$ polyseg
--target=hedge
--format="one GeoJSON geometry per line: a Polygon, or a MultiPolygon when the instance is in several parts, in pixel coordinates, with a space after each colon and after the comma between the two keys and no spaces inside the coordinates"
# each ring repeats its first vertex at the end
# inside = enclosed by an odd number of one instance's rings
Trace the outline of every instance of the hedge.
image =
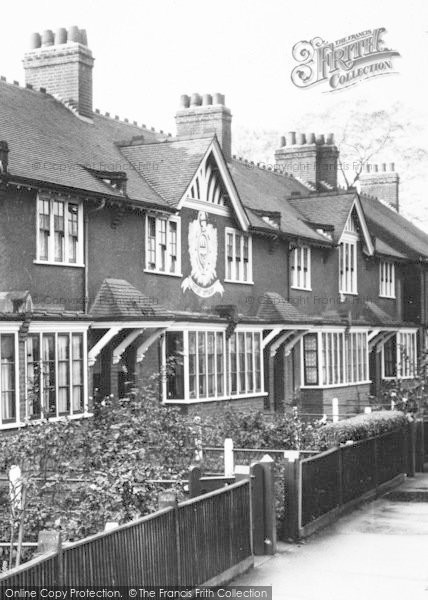
{"type": "Polygon", "coordinates": [[[375,413],[357,415],[357,416],[334,423],[330,423],[318,430],[319,442],[319,449],[322,450],[333,447],[351,440],[358,441],[370,438],[396,429],[402,427],[408,423],[408,418],[403,412],[397,411],[380,411],[375,413]]]}

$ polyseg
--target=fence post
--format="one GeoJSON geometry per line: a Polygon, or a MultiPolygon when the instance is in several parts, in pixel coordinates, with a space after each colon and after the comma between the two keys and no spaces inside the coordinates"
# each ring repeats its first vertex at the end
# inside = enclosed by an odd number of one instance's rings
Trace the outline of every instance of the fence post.
{"type": "Polygon", "coordinates": [[[424,471],[424,425],[423,418],[418,417],[416,420],[416,448],[415,467],[415,471],[419,473],[423,473],[424,471]]]}
{"type": "Polygon", "coordinates": [[[408,423],[407,433],[408,431],[407,440],[407,477],[415,477],[415,457],[416,435],[416,421],[412,421],[408,423]]]}
{"type": "Polygon", "coordinates": [[[263,469],[264,494],[264,520],[265,524],[264,531],[264,549],[266,555],[275,555],[277,543],[276,536],[276,520],[275,501],[274,478],[274,460],[267,454],[259,461],[263,469]]]}
{"type": "Polygon", "coordinates": [[[299,472],[300,468],[299,453],[295,451],[284,451],[284,490],[285,516],[282,531],[282,540],[295,540],[299,539],[300,519],[299,513],[300,509],[300,495],[301,493],[299,472]]]}
{"type": "Polygon", "coordinates": [[[250,471],[251,509],[252,521],[253,554],[259,556],[264,554],[264,511],[263,494],[264,474],[263,467],[258,463],[252,463],[250,471]]]}
{"type": "Polygon", "coordinates": [[[200,483],[201,475],[201,469],[196,466],[191,466],[189,470],[189,476],[188,474],[189,484],[189,492],[190,498],[198,497],[201,493],[201,481],[200,483]]]}
{"type": "Polygon", "coordinates": [[[57,555],[57,579],[56,583],[58,587],[63,586],[64,584],[64,561],[63,552],[62,535],[60,531],[58,536],[57,555]]]}
{"type": "Polygon", "coordinates": [[[224,442],[224,473],[225,477],[233,477],[234,473],[234,465],[233,440],[230,438],[226,438],[224,442]]]}
{"type": "Polygon", "coordinates": [[[338,398],[333,398],[332,401],[332,418],[333,422],[338,422],[339,420],[339,405],[338,398]]]}

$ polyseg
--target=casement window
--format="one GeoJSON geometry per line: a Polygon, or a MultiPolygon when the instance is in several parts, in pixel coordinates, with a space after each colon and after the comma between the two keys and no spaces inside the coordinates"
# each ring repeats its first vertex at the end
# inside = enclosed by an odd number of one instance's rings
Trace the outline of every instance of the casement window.
{"type": "Polygon", "coordinates": [[[339,292],[345,294],[357,294],[357,240],[349,238],[342,241],[339,246],[339,292]]]}
{"type": "Polygon", "coordinates": [[[395,264],[391,262],[387,261],[381,261],[379,265],[379,296],[387,298],[395,298],[395,264]]]}
{"type": "Polygon", "coordinates": [[[318,337],[316,333],[312,334],[308,334],[303,337],[304,367],[304,385],[318,385],[318,337]]]}
{"type": "Polygon", "coordinates": [[[17,380],[16,382],[17,367],[16,363],[17,359],[16,334],[0,333],[0,344],[1,366],[0,377],[1,399],[0,424],[7,424],[17,422],[17,380]]]}
{"type": "Polygon", "coordinates": [[[30,333],[26,342],[26,387],[28,414],[29,418],[47,418],[77,415],[82,414],[85,410],[85,380],[84,376],[85,362],[85,332],[69,332],[49,333],[30,333]]]}
{"type": "Polygon", "coordinates": [[[180,222],[179,218],[175,217],[168,218],[162,217],[146,216],[146,270],[154,272],[175,275],[180,275],[181,267],[180,261],[181,257],[180,222]]]}
{"type": "Polygon", "coordinates": [[[384,345],[382,350],[383,362],[383,378],[396,378],[400,379],[417,377],[417,335],[416,331],[408,331],[404,330],[399,332],[387,341],[384,345]]]}
{"type": "Polygon", "coordinates": [[[294,248],[290,254],[291,278],[291,287],[304,290],[311,290],[311,249],[307,245],[302,247],[294,248]]]}
{"type": "Polygon", "coordinates": [[[37,203],[37,261],[54,264],[62,264],[83,266],[83,204],[73,201],[39,197],[37,203]]]}
{"type": "Polygon", "coordinates": [[[231,282],[248,283],[252,283],[253,274],[252,273],[252,240],[251,236],[239,232],[230,228],[225,228],[225,280],[231,282]]]}
{"type": "Polygon", "coordinates": [[[235,333],[226,341],[225,331],[196,331],[166,332],[164,341],[166,372],[165,396],[166,400],[200,401],[213,399],[226,399],[231,396],[255,395],[262,392],[262,373],[261,332],[247,331],[235,333]]]}
{"type": "Polygon", "coordinates": [[[368,378],[368,351],[367,332],[321,332],[305,335],[303,339],[302,351],[303,355],[303,386],[330,386],[366,382],[368,378]]]}

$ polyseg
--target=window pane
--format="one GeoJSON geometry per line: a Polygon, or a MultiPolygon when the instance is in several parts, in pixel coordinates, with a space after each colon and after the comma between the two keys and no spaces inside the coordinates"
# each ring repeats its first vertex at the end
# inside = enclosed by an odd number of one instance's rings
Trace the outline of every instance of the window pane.
{"type": "Polygon", "coordinates": [[[165,340],[166,346],[167,374],[167,399],[184,399],[184,372],[183,349],[183,332],[167,332],[165,340]]]}
{"type": "Polygon", "coordinates": [[[204,332],[198,332],[198,356],[199,378],[199,398],[207,398],[207,383],[206,360],[206,337],[204,332]]]}
{"type": "Polygon", "coordinates": [[[215,336],[213,332],[207,332],[207,361],[208,371],[207,375],[208,379],[208,396],[212,398],[215,394],[215,351],[214,344],[215,336]]]}
{"type": "Polygon", "coordinates": [[[41,391],[40,386],[40,352],[39,335],[29,335],[26,342],[27,354],[27,397],[29,416],[32,417],[40,417],[41,413],[41,408],[40,395],[41,391]]]}
{"type": "Polygon", "coordinates": [[[68,262],[73,263],[77,263],[78,253],[78,241],[79,237],[78,220],[78,205],[74,203],[68,203],[68,262]]]}
{"type": "Polygon", "coordinates": [[[303,339],[304,361],[304,381],[305,385],[318,385],[318,368],[317,345],[317,334],[306,334],[303,339]]]}
{"type": "Polygon", "coordinates": [[[190,398],[195,398],[196,396],[197,361],[196,350],[196,332],[189,332],[189,394],[190,398]]]}
{"type": "Polygon", "coordinates": [[[257,392],[261,391],[261,354],[260,349],[261,345],[260,342],[261,334],[257,332],[254,335],[254,344],[255,366],[255,391],[257,392]]]}
{"type": "Polygon", "coordinates": [[[254,392],[253,375],[253,334],[249,332],[245,334],[246,348],[246,392],[254,392]]]}
{"type": "Polygon", "coordinates": [[[72,410],[73,414],[83,412],[84,408],[83,381],[83,334],[72,334],[72,389],[72,410]]]}
{"type": "Polygon", "coordinates": [[[56,389],[55,366],[55,338],[53,334],[43,334],[42,339],[42,387],[43,409],[46,416],[56,416],[56,389]]]}
{"type": "Polygon", "coordinates": [[[16,421],[15,384],[15,360],[14,335],[3,334],[1,337],[1,394],[2,410],[1,415],[3,421],[16,421]]]}
{"type": "Polygon", "coordinates": [[[238,385],[237,380],[237,365],[236,342],[236,334],[232,334],[229,340],[230,364],[231,387],[230,394],[236,394],[238,385]]]}
{"type": "Polygon", "coordinates": [[[238,333],[238,356],[239,362],[238,366],[239,378],[239,393],[245,393],[245,337],[244,333],[238,333]]]}
{"type": "Polygon", "coordinates": [[[174,221],[169,221],[169,244],[170,252],[169,250],[170,270],[171,273],[175,273],[177,270],[177,223],[174,221]]]}
{"type": "Polygon", "coordinates": [[[220,397],[224,395],[224,336],[222,332],[216,334],[216,358],[217,380],[217,396],[220,397]]]}

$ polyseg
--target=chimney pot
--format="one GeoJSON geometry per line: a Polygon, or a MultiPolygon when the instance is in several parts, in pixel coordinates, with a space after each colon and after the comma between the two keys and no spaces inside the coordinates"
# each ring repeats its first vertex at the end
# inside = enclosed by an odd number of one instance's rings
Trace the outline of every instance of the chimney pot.
{"type": "Polygon", "coordinates": [[[30,41],[30,49],[36,49],[40,47],[42,42],[40,33],[36,32],[35,32],[31,34],[30,41]]]}
{"type": "Polygon", "coordinates": [[[387,171],[387,167],[386,163],[382,163],[382,171],[385,172],[387,171]]]}
{"type": "Polygon", "coordinates": [[[188,95],[181,95],[180,100],[180,107],[183,108],[189,108],[190,103],[190,99],[188,95]]]}
{"type": "Polygon", "coordinates": [[[212,105],[213,100],[211,94],[204,94],[202,98],[202,104],[203,106],[212,105]]]}
{"type": "Polygon", "coordinates": [[[325,139],[324,134],[318,134],[316,137],[316,143],[320,145],[324,145],[325,143],[325,139]]]}
{"type": "Polygon", "coordinates": [[[280,147],[282,147],[286,146],[286,140],[285,136],[281,136],[280,139],[280,147]]]}
{"type": "Polygon", "coordinates": [[[329,145],[334,145],[335,142],[334,137],[334,133],[330,133],[327,135],[327,139],[326,143],[329,145]]]}
{"type": "Polygon", "coordinates": [[[58,45],[67,43],[67,32],[65,28],[59,28],[56,30],[55,37],[55,45],[58,45]]]}
{"type": "Polygon", "coordinates": [[[80,43],[85,46],[89,45],[88,44],[87,34],[86,29],[82,29],[81,31],[80,29],[80,43]]]}
{"type": "Polygon", "coordinates": [[[373,165],[374,171],[375,172],[377,173],[379,171],[378,164],[375,164],[373,165]]]}
{"type": "Polygon", "coordinates": [[[298,134],[297,135],[297,145],[304,145],[306,142],[306,137],[304,133],[300,133],[298,134]]]}
{"type": "Polygon", "coordinates": [[[225,105],[225,95],[224,95],[220,93],[215,93],[213,97],[213,104],[224,105],[225,105]]]}
{"type": "Polygon", "coordinates": [[[395,163],[390,163],[390,171],[393,172],[395,171],[395,163]]]}
{"type": "Polygon", "coordinates": [[[52,31],[53,30],[46,30],[43,32],[42,39],[42,45],[45,46],[50,46],[54,44],[54,35],[52,31]]]}
{"type": "Polygon", "coordinates": [[[200,106],[202,102],[202,100],[201,96],[197,93],[193,93],[191,97],[191,101],[190,102],[191,106],[200,106]]]}
{"type": "Polygon", "coordinates": [[[71,42],[80,42],[80,35],[79,28],[76,26],[70,26],[68,30],[68,41],[71,42]]]}
{"type": "Polygon", "coordinates": [[[288,132],[286,138],[287,136],[287,146],[295,145],[296,143],[296,132],[288,132]]]}
{"type": "Polygon", "coordinates": [[[315,134],[313,133],[309,133],[307,136],[307,143],[310,144],[315,144],[315,134]]]}

